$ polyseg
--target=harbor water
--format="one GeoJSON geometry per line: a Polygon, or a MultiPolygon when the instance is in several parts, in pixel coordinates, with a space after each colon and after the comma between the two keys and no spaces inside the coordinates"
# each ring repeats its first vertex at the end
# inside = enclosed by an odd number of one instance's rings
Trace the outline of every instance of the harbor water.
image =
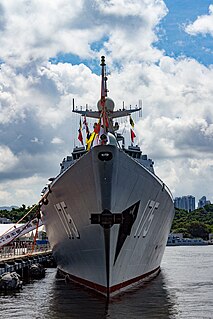
{"type": "Polygon", "coordinates": [[[73,283],[66,283],[63,279],[55,279],[56,269],[52,268],[47,269],[46,277],[40,280],[33,281],[23,286],[23,289],[19,292],[7,294],[0,293],[0,318],[5,319],[16,319],[14,318],[27,319],[31,318],[38,319],[74,319],[78,318],[85,319],[89,318],[94,319],[102,318],[119,319],[123,318],[162,319],[208,319],[213,318],[213,246],[180,246],[176,247],[167,247],[164,256],[159,276],[152,281],[130,290],[113,298],[108,304],[103,297],[95,294],[73,283]]]}

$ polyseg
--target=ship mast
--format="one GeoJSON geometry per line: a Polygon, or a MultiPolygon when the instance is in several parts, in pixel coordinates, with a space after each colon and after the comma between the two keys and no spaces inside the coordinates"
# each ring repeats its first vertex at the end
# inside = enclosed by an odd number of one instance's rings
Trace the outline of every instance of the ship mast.
{"type": "Polygon", "coordinates": [[[107,88],[107,86],[106,81],[107,83],[106,68],[105,58],[103,55],[101,58],[101,64],[100,64],[102,69],[101,72],[101,114],[102,124],[104,128],[104,132],[106,133],[109,125],[106,107],[107,88]]]}
{"type": "Polygon", "coordinates": [[[114,102],[110,99],[107,96],[108,89],[107,88],[107,83],[106,68],[105,57],[103,56],[102,55],[101,60],[101,98],[97,104],[98,110],[96,111],[88,110],[87,108],[84,110],[78,110],[75,106],[73,101],[73,109],[72,111],[86,117],[97,119],[101,119],[101,125],[104,129],[104,132],[107,133],[107,131],[112,131],[112,121],[113,119],[128,116],[133,113],[141,110],[141,107],[125,109],[123,105],[123,109],[115,110],[114,109],[114,102]]]}

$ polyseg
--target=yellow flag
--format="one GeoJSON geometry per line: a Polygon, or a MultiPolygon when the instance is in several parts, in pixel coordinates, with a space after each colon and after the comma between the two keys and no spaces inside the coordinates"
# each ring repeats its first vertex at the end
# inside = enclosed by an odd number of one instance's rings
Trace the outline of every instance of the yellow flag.
{"type": "Polygon", "coordinates": [[[89,139],[86,141],[86,145],[87,143],[86,148],[87,150],[91,150],[90,149],[95,138],[97,134],[94,132],[92,132],[89,139]]]}
{"type": "Polygon", "coordinates": [[[130,123],[133,128],[134,128],[134,122],[130,114],[130,123]]]}

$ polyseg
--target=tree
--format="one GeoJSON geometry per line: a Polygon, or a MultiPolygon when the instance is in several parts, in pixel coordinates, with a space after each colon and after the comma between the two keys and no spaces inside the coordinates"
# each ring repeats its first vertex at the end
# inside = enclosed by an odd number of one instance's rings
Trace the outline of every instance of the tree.
{"type": "Polygon", "coordinates": [[[5,217],[11,220],[12,223],[16,223],[17,222],[24,216],[32,209],[31,213],[24,218],[22,222],[25,223],[35,217],[38,210],[38,206],[37,204],[34,208],[33,206],[31,207],[26,208],[26,205],[23,204],[21,207],[17,208],[12,208],[12,210],[10,211],[4,210],[0,210],[0,217],[5,217]],[[33,209],[31,208],[33,207],[33,209]]]}
{"type": "Polygon", "coordinates": [[[174,228],[172,232],[177,234],[178,233],[182,233],[183,235],[183,237],[188,237],[186,238],[190,237],[190,233],[188,232],[187,228],[181,227],[175,229],[174,228]]]}
{"type": "Polygon", "coordinates": [[[187,230],[191,235],[192,237],[197,238],[201,238],[205,240],[208,240],[208,236],[210,231],[209,230],[207,225],[201,222],[197,221],[191,221],[187,226],[187,230]]]}

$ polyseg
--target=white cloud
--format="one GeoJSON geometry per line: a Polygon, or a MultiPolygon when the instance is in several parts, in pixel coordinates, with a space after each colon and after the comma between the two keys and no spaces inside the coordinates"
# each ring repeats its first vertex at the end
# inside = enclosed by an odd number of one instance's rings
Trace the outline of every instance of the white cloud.
{"type": "Polygon", "coordinates": [[[154,48],[153,44],[157,39],[155,28],[159,22],[167,13],[167,9],[163,1],[154,1],[150,0],[144,1],[133,0],[135,1],[121,0],[112,0],[110,1],[97,1],[101,13],[104,19],[109,39],[105,44],[105,47],[102,53],[106,51],[114,62],[117,60],[124,62],[125,61],[140,61],[144,60],[149,61],[157,61],[162,56],[162,52],[154,48]],[[107,26],[105,22],[109,22],[107,26]]]}
{"type": "Polygon", "coordinates": [[[1,39],[0,56],[7,64],[21,66],[45,61],[61,52],[75,54],[82,57],[93,57],[98,54],[90,48],[92,43],[101,39],[105,36],[109,38],[109,43],[105,42],[106,51],[111,52],[113,59],[117,58],[118,51],[120,58],[125,58],[127,53],[133,59],[137,59],[136,55],[141,59],[145,58],[153,61],[157,59],[161,53],[152,47],[152,43],[157,40],[154,28],[167,12],[166,6],[163,1],[148,0],[144,1],[136,0],[131,1],[127,0],[115,0],[107,1],[93,0],[69,1],[65,0],[49,1],[35,0],[28,2],[21,0],[13,2],[3,0],[1,3],[2,10],[3,31],[1,34],[1,39]]]}
{"type": "Polygon", "coordinates": [[[57,137],[54,137],[51,142],[53,144],[63,144],[64,142],[61,138],[57,137]]]}
{"type": "Polygon", "coordinates": [[[213,5],[210,5],[209,8],[209,13],[208,15],[198,16],[198,18],[192,23],[186,26],[185,31],[190,34],[192,35],[203,34],[203,35],[210,34],[212,37],[213,35],[213,5]]]}
{"type": "Polygon", "coordinates": [[[138,16],[141,11],[141,7],[140,2],[139,4],[137,0],[135,1],[116,0],[104,1],[98,0],[96,1],[99,6],[100,10],[106,14],[118,16],[118,15],[125,16],[138,16]]]}
{"type": "Polygon", "coordinates": [[[12,170],[16,165],[18,163],[18,159],[9,148],[5,145],[0,145],[0,172],[8,172],[12,170]]]}
{"type": "Polygon", "coordinates": [[[3,207],[4,203],[6,205],[9,203],[13,202],[13,195],[12,195],[10,190],[6,191],[5,189],[5,185],[4,185],[2,190],[0,185],[0,194],[1,202],[0,202],[3,207]]]}
{"type": "Polygon", "coordinates": [[[192,118],[184,119],[174,119],[163,117],[154,119],[149,116],[136,125],[137,136],[140,136],[143,151],[153,158],[156,163],[155,168],[156,172],[159,176],[171,189],[177,195],[186,194],[190,193],[200,198],[206,191],[206,196],[212,197],[210,184],[213,176],[213,137],[212,124],[208,124],[205,120],[192,118]]]}
{"type": "Polygon", "coordinates": [[[193,117],[187,119],[177,118],[177,119],[165,117],[159,117],[155,119],[148,115],[146,118],[137,124],[136,128],[144,146],[147,152],[156,158],[170,158],[187,157],[198,158],[205,153],[205,156],[211,156],[213,147],[213,125],[208,123],[203,119],[197,119],[193,117]]]}
{"type": "Polygon", "coordinates": [[[212,189],[210,185],[212,184],[213,168],[213,156],[211,159],[207,158],[193,159],[181,158],[174,160],[176,161],[170,160],[158,161],[156,164],[155,171],[166,184],[169,185],[173,195],[177,196],[188,195],[190,194],[196,197],[196,202],[204,195],[212,201],[212,189]]]}
{"type": "Polygon", "coordinates": [[[40,124],[56,126],[60,124],[71,112],[72,98],[78,96],[78,101],[82,106],[85,101],[90,104],[95,102],[94,101],[99,94],[99,77],[91,72],[89,68],[84,65],[73,65],[66,63],[60,63],[56,65],[49,63],[39,66],[33,70],[33,74],[29,75],[21,74],[15,74],[15,70],[6,65],[2,65],[2,70],[0,74],[0,123],[4,124],[16,121],[25,120],[27,113],[35,113],[40,124]]]}
{"type": "MultiPolygon", "coordinates": [[[[68,53],[77,54],[81,59],[90,58],[99,58],[104,53],[111,73],[108,78],[109,95],[114,99],[117,108],[121,108],[124,100],[126,106],[138,104],[138,99],[143,99],[143,121],[134,118],[136,134],[142,145],[142,150],[152,156],[156,164],[156,171],[167,183],[176,195],[189,194],[200,196],[204,194],[212,200],[210,181],[212,177],[213,115],[212,103],[213,97],[213,68],[204,66],[195,60],[187,58],[171,58],[153,46],[157,38],[155,30],[158,24],[168,11],[163,1],[149,0],[102,0],[73,1],[63,0],[50,1],[34,0],[29,2],[21,0],[13,1],[2,0],[0,10],[2,19],[0,23],[1,35],[0,60],[4,62],[1,66],[0,77],[0,123],[1,145],[0,174],[1,184],[0,191],[2,204],[32,204],[36,202],[47,178],[57,174],[60,160],[70,152],[79,127],[79,117],[71,113],[73,97],[79,108],[87,103],[90,108],[96,109],[96,103],[100,95],[100,78],[84,64],[74,65],[67,63],[52,64],[49,59],[60,53],[68,53]],[[92,49],[93,42],[103,41],[101,49],[92,49]]],[[[195,28],[195,22],[191,26],[191,34],[197,30],[211,30],[209,22],[204,24],[209,27],[195,28]]],[[[210,12],[203,21],[212,20],[212,5],[210,12]]]]}
{"type": "Polygon", "coordinates": [[[11,203],[11,205],[21,206],[23,204],[31,205],[36,203],[40,200],[40,196],[42,188],[43,188],[46,183],[46,179],[38,176],[37,175],[33,175],[28,178],[23,178],[16,180],[12,180],[5,182],[1,185],[0,186],[0,206],[3,206],[9,204],[7,203],[11,203]]]}
{"type": "Polygon", "coordinates": [[[66,52],[78,50],[83,53],[87,47],[87,43],[85,39],[89,34],[81,33],[79,29],[74,32],[75,27],[71,28],[80,12],[82,11],[83,1],[70,1],[62,0],[50,1],[34,0],[29,2],[21,0],[13,2],[2,0],[1,3],[2,11],[3,29],[4,31],[1,37],[1,43],[0,54],[4,61],[21,64],[29,63],[30,61],[40,59],[45,60],[60,51],[66,52]],[[75,49],[72,50],[72,43],[75,43],[75,49]]]}
{"type": "Polygon", "coordinates": [[[172,118],[180,117],[185,119],[194,118],[208,119],[208,121],[212,121],[213,115],[212,103],[213,93],[212,85],[213,77],[213,69],[206,67],[194,60],[185,58],[177,60],[169,57],[162,57],[158,65],[147,63],[128,63],[121,72],[109,77],[109,88],[116,100],[120,102],[120,108],[122,104],[122,100],[126,101],[126,105],[132,105],[137,104],[139,98],[143,98],[143,113],[146,118],[149,114],[153,118],[157,118],[161,116],[172,118]]]}

